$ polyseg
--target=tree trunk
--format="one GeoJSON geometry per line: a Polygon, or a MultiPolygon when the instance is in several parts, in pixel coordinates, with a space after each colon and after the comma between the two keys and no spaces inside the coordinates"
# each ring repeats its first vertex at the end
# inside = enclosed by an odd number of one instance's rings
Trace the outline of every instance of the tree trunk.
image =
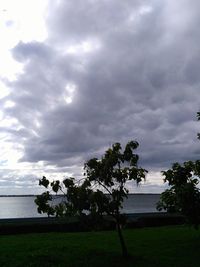
{"type": "Polygon", "coordinates": [[[125,259],[126,258],[128,257],[128,253],[126,245],[122,234],[121,227],[119,221],[116,221],[117,230],[121,246],[122,250],[122,255],[125,259]]]}

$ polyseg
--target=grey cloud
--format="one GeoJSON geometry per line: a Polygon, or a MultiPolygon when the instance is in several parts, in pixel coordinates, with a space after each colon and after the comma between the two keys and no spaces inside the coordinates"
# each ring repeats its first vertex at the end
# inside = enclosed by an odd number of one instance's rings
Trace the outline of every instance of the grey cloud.
{"type": "Polygon", "coordinates": [[[78,166],[83,165],[84,161],[94,155],[98,156],[112,143],[118,141],[124,143],[131,139],[137,139],[140,143],[141,164],[151,169],[161,169],[169,167],[172,162],[198,158],[199,154],[196,148],[199,144],[196,138],[198,127],[195,117],[200,105],[198,72],[200,65],[199,61],[198,30],[198,9],[188,6],[188,2],[184,0],[182,11],[187,7],[188,18],[184,13],[179,14],[179,18],[183,23],[178,23],[174,18],[177,4],[172,4],[167,0],[160,4],[156,1],[118,1],[87,1],[79,1],[75,6],[73,1],[60,1],[60,6],[50,6],[47,21],[49,28],[49,37],[45,43],[32,42],[27,44],[19,43],[13,50],[13,55],[17,60],[25,63],[24,73],[20,75],[16,81],[8,83],[12,90],[7,98],[14,102],[16,106],[4,110],[5,114],[11,118],[16,118],[24,130],[16,133],[12,128],[13,142],[18,142],[18,135],[27,137],[20,141],[24,148],[24,155],[20,161],[35,162],[44,161],[46,165],[67,166],[78,166]],[[100,43],[100,47],[92,52],[68,54],[63,49],[69,44],[78,44],[95,37],[100,43]],[[64,99],[66,93],[65,88],[67,83],[75,84],[76,88],[71,104],[67,104],[64,99]],[[139,15],[139,11],[143,5],[149,5],[153,9],[139,15]],[[134,11],[137,16],[132,21],[127,19],[134,11]],[[170,11],[173,16],[171,20],[170,11]]]}
{"type": "Polygon", "coordinates": [[[45,45],[42,43],[36,42],[28,43],[19,42],[14,48],[12,51],[12,54],[14,58],[18,61],[22,62],[31,58],[32,61],[35,57],[40,58],[42,64],[42,60],[48,60],[50,56],[52,59],[52,52],[51,48],[46,45],[45,45]]]}
{"type": "MultiPolygon", "coordinates": [[[[65,42],[72,43],[81,41],[90,37],[101,35],[109,32],[112,28],[116,29],[127,19],[127,15],[130,13],[130,9],[134,11],[138,6],[139,1],[122,1],[87,1],[83,2],[80,0],[76,1],[76,6],[73,2],[67,1],[60,1],[60,3],[55,3],[51,6],[49,14],[47,20],[49,26],[49,30],[50,38],[56,42],[65,42]],[[55,16],[56,12],[60,16],[55,16]]],[[[144,1],[145,4],[148,1],[144,1]]]]}

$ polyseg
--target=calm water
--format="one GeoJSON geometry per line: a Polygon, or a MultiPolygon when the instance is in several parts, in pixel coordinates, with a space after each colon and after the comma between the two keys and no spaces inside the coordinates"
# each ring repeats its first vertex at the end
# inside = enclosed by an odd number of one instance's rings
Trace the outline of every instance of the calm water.
{"type": "MultiPolygon", "coordinates": [[[[37,213],[37,208],[34,202],[35,197],[31,196],[29,197],[0,197],[0,219],[7,218],[21,218],[40,217],[44,217],[45,215],[41,215],[37,213]]],[[[126,213],[140,213],[153,212],[157,212],[156,207],[156,203],[158,202],[160,195],[156,194],[135,194],[133,195],[129,195],[128,200],[127,198],[124,202],[123,212],[126,213]]]]}

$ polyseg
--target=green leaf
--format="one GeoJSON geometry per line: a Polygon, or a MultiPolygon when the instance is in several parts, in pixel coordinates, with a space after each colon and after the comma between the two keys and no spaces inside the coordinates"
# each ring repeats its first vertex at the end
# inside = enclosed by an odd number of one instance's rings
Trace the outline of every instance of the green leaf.
{"type": "Polygon", "coordinates": [[[45,187],[46,189],[48,187],[49,183],[50,183],[48,179],[47,180],[45,176],[43,176],[43,178],[39,180],[39,185],[41,185],[45,187]]]}

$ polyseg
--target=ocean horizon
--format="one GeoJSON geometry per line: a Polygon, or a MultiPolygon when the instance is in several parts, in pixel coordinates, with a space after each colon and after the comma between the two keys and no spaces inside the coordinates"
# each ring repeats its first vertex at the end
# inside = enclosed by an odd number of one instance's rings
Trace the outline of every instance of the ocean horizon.
{"type": "MultiPolygon", "coordinates": [[[[48,215],[42,214],[37,213],[37,207],[34,201],[37,195],[0,195],[0,203],[1,207],[0,212],[0,219],[19,218],[28,218],[41,217],[45,217],[48,215]]],[[[122,212],[125,213],[139,213],[158,212],[156,209],[156,204],[159,200],[161,194],[147,193],[149,194],[138,193],[136,194],[129,194],[127,199],[124,199],[123,207],[122,212]]],[[[64,197],[61,195],[55,195],[56,202],[59,197],[64,197]]]]}

